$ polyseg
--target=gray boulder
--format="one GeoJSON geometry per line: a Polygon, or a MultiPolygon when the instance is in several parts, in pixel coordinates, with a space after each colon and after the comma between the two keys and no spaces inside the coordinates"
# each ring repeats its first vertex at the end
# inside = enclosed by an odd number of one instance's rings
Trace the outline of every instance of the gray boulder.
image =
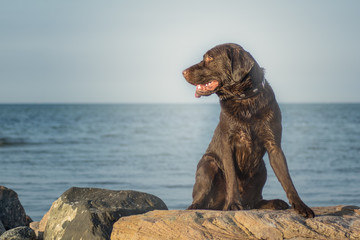
{"type": "Polygon", "coordinates": [[[105,239],[110,239],[110,235],[112,230],[113,225],[120,217],[145,213],[154,210],[168,210],[163,201],[157,197],[149,194],[133,191],[117,191],[93,188],[79,188],[73,187],[61,195],[59,199],[55,201],[49,211],[44,234],[44,239],[105,239]]]}
{"type": "Polygon", "coordinates": [[[5,228],[2,223],[0,219],[0,236],[6,231],[5,228]]]}
{"type": "Polygon", "coordinates": [[[26,226],[28,222],[26,216],[25,211],[18,198],[18,196],[16,192],[3,186],[0,186],[0,220],[6,230],[21,226],[26,226]]]}
{"type": "Polygon", "coordinates": [[[31,228],[24,226],[15,228],[12,229],[7,231],[3,234],[0,236],[0,240],[36,240],[36,236],[34,231],[31,228]]]}

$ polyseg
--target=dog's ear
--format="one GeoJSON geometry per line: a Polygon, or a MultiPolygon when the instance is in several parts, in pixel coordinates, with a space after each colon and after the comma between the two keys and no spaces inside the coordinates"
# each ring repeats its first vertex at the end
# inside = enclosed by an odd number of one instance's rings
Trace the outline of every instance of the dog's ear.
{"type": "Polygon", "coordinates": [[[250,72],[253,67],[255,63],[255,61],[251,55],[240,47],[232,47],[228,49],[227,48],[228,59],[229,57],[231,68],[231,74],[234,81],[240,81],[250,72]]]}

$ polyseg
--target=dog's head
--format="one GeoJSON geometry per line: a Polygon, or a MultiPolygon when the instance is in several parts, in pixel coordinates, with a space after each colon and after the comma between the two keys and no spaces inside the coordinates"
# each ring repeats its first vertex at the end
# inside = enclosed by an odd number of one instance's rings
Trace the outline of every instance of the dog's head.
{"type": "Polygon", "coordinates": [[[215,93],[224,98],[239,96],[252,89],[263,79],[263,72],[251,55],[240,46],[236,44],[228,43],[230,44],[225,44],[219,45],[206,52],[201,62],[183,71],[183,75],[188,82],[196,86],[195,97],[208,96],[215,93]]]}

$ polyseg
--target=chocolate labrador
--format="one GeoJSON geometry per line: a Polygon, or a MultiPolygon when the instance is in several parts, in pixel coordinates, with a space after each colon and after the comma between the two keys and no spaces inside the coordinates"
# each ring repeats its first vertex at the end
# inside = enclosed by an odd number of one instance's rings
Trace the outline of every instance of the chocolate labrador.
{"type": "Polygon", "coordinates": [[[217,46],[206,52],[201,62],[183,71],[183,75],[189,83],[196,86],[195,97],[207,96],[216,93],[220,100],[221,110],[219,123],[207,150],[198,164],[196,174],[196,180],[193,190],[193,202],[187,209],[241,210],[246,209],[286,209],[290,206],[282,200],[277,199],[271,200],[264,200],[262,196],[262,190],[267,178],[267,174],[263,157],[266,151],[268,153],[270,164],[283,188],[292,207],[300,214],[307,218],[314,217],[314,213],[300,198],[290,177],[286,160],[281,147],[281,137],[282,131],[280,110],[271,87],[264,77],[264,71],[249,53],[237,44],[225,44],[217,46]]]}

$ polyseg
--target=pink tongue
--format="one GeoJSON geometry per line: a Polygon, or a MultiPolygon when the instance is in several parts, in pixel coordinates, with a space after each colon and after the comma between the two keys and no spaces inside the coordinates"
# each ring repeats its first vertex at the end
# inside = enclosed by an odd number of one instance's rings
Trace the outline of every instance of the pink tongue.
{"type": "Polygon", "coordinates": [[[200,84],[196,86],[195,96],[196,98],[200,98],[201,96],[198,92],[198,90],[200,90],[204,88],[205,86],[200,84]]]}
{"type": "Polygon", "coordinates": [[[198,98],[199,98],[203,95],[200,93],[202,93],[215,90],[218,85],[218,81],[214,81],[216,80],[212,81],[206,84],[200,84],[196,85],[195,97],[198,98]]]}

